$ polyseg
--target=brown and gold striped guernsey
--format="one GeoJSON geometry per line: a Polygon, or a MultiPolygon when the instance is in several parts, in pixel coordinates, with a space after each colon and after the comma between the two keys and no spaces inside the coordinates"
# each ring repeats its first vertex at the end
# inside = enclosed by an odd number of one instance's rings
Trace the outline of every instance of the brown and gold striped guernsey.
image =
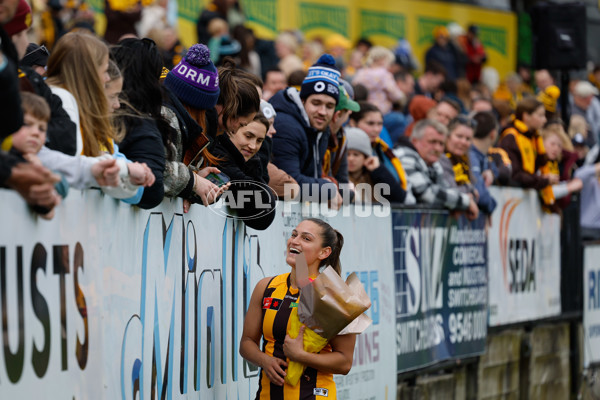
{"type": "MultiPolygon", "coordinates": [[[[273,277],[265,290],[262,301],[263,323],[263,352],[269,355],[283,359],[289,362],[286,358],[283,351],[283,344],[289,328],[289,319],[292,308],[296,305],[298,299],[299,291],[290,287],[290,273],[273,277]]],[[[271,383],[265,373],[261,370],[258,393],[257,391],[256,400],[283,400],[336,399],[336,390],[333,375],[319,372],[313,368],[307,367],[299,383],[294,387],[287,384],[283,386],[278,386],[271,383]]],[[[321,352],[331,351],[331,347],[327,345],[321,352]]]]}

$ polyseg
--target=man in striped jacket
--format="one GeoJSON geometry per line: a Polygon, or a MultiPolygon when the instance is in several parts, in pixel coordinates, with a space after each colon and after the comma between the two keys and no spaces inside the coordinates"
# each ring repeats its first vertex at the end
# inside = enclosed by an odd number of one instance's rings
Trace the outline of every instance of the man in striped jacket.
{"type": "Polygon", "coordinates": [[[406,141],[399,147],[394,150],[394,154],[399,158],[406,173],[408,184],[407,190],[413,198],[410,202],[407,196],[407,204],[413,203],[433,205],[444,207],[452,211],[464,211],[468,219],[476,219],[479,212],[476,202],[470,194],[462,193],[455,189],[447,187],[444,183],[443,174],[443,169],[439,162],[440,157],[444,155],[444,147],[447,134],[447,128],[441,123],[428,119],[417,122],[410,138],[410,142],[406,141]]]}

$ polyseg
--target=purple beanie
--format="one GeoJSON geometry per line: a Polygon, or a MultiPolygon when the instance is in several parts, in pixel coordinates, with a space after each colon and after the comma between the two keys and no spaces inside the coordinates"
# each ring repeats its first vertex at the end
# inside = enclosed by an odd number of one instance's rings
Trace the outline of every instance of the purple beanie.
{"type": "Polygon", "coordinates": [[[207,46],[203,44],[195,44],[189,49],[187,53],[182,59],[167,75],[164,84],[168,88],[184,103],[198,109],[211,109],[216,105],[220,92],[218,71],[210,59],[210,52],[207,46]]]}

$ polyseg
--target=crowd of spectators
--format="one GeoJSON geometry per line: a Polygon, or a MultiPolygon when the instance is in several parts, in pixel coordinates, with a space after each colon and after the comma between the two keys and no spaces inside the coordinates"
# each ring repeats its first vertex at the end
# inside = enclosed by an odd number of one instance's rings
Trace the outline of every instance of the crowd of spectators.
{"type": "Polygon", "coordinates": [[[154,3],[106,1],[107,30],[103,38],[95,34],[85,9],[74,10],[70,25],[55,25],[51,42],[47,35],[30,44],[32,12],[27,0],[0,0],[5,6],[0,14],[2,105],[0,185],[17,190],[37,214],[49,219],[70,185],[80,189],[98,187],[108,195],[141,208],[154,208],[166,197],[182,197],[185,213],[195,204],[210,205],[221,197],[234,200],[246,191],[254,192],[254,204],[232,201],[226,203],[254,229],[266,229],[273,219],[276,198],[323,202],[336,209],[351,202],[441,206],[472,219],[493,213],[497,203],[488,189],[490,185],[509,185],[538,190],[544,210],[558,212],[568,205],[571,193],[582,191],[582,226],[593,236],[600,232],[598,168],[600,135],[599,67],[586,78],[574,80],[569,90],[571,120],[560,120],[559,90],[550,71],[521,67],[497,83],[475,24],[464,29],[457,24],[436,27],[420,73],[407,40],[401,40],[394,50],[375,45],[363,38],[354,46],[342,35],[308,41],[295,31],[283,32],[273,42],[257,39],[244,24],[244,15],[236,1],[214,0],[203,9],[198,20],[198,44],[184,50],[169,22],[167,1],[154,3]]]}

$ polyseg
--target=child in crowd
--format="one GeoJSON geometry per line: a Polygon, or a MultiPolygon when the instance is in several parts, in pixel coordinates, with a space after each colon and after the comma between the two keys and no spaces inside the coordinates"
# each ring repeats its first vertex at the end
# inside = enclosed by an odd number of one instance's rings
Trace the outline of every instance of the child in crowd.
{"type": "Polygon", "coordinates": [[[110,110],[113,112],[120,108],[120,97],[122,92],[123,86],[123,78],[120,70],[117,64],[113,60],[109,60],[108,72],[109,80],[105,84],[105,92],[109,105],[110,110]]]}
{"type": "MultiPolygon", "coordinates": [[[[590,150],[590,148],[587,143],[587,138],[589,130],[589,126],[585,118],[581,115],[571,115],[570,122],[568,128],[568,133],[574,148],[574,152],[578,155],[577,165],[579,166],[583,165],[590,150]]],[[[594,161],[591,159],[590,163],[594,161]]]]}
{"type": "Polygon", "coordinates": [[[541,134],[548,159],[548,163],[540,169],[541,173],[555,176],[560,180],[557,184],[550,185],[541,190],[542,201],[546,209],[553,212],[557,212],[560,208],[557,204],[557,200],[564,198],[569,195],[582,189],[583,185],[582,180],[577,178],[573,179],[568,179],[571,175],[571,171],[575,163],[576,157],[570,156],[575,154],[569,152],[565,158],[564,149],[573,149],[570,141],[560,122],[553,122],[548,124],[542,129],[541,134]],[[562,170],[566,170],[563,175],[562,170]],[[567,180],[560,178],[567,178],[567,180]]]}
{"type": "MultiPolygon", "coordinates": [[[[142,183],[143,178],[135,175],[129,175],[124,160],[116,160],[108,156],[96,158],[81,156],[74,157],[44,147],[47,124],[50,117],[50,109],[43,97],[27,92],[21,93],[24,116],[24,124],[21,129],[12,135],[12,152],[19,155],[30,162],[43,165],[58,173],[62,176],[62,180],[57,186],[57,191],[62,197],[66,196],[69,185],[78,189],[89,188],[93,186],[100,186],[104,192],[114,197],[121,195],[129,195],[126,186],[131,186],[137,190],[137,186],[130,181],[142,183]]],[[[43,217],[49,219],[53,216],[54,210],[46,214],[41,210],[35,210],[40,212],[43,217]]]]}
{"type": "MultiPolygon", "coordinates": [[[[41,165],[42,164],[37,155],[44,144],[46,139],[46,135],[47,125],[50,118],[50,108],[44,99],[39,96],[26,92],[22,92],[21,95],[24,118],[24,124],[11,138],[12,144],[11,152],[32,163],[41,165]]],[[[65,198],[68,192],[68,185],[63,178],[55,186],[55,191],[54,196],[65,198]]],[[[50,210],[39,206],[33,206],[32,209],[45,219],[52,219],[55,212],[54,208],[50,210]]]]}
{"type": "Polygon", "coordinates": [[[349,127],[345,131],[347,143],[348,170],[350,182],[354,185],[355,198],[355,203],[359,203],[368,204],[380,201],[383,197],[390,202],[397,203],[403,203],[406,197],[406,192],[397,182],[385,166],[381,164],[379,158],[372,155],[371,143],[368,136],[362,129],[349,127]],[[380,191],[379,187],[384,190],[380,191]],[[368,185],[369,189],[364,185],[368,185]]]}

